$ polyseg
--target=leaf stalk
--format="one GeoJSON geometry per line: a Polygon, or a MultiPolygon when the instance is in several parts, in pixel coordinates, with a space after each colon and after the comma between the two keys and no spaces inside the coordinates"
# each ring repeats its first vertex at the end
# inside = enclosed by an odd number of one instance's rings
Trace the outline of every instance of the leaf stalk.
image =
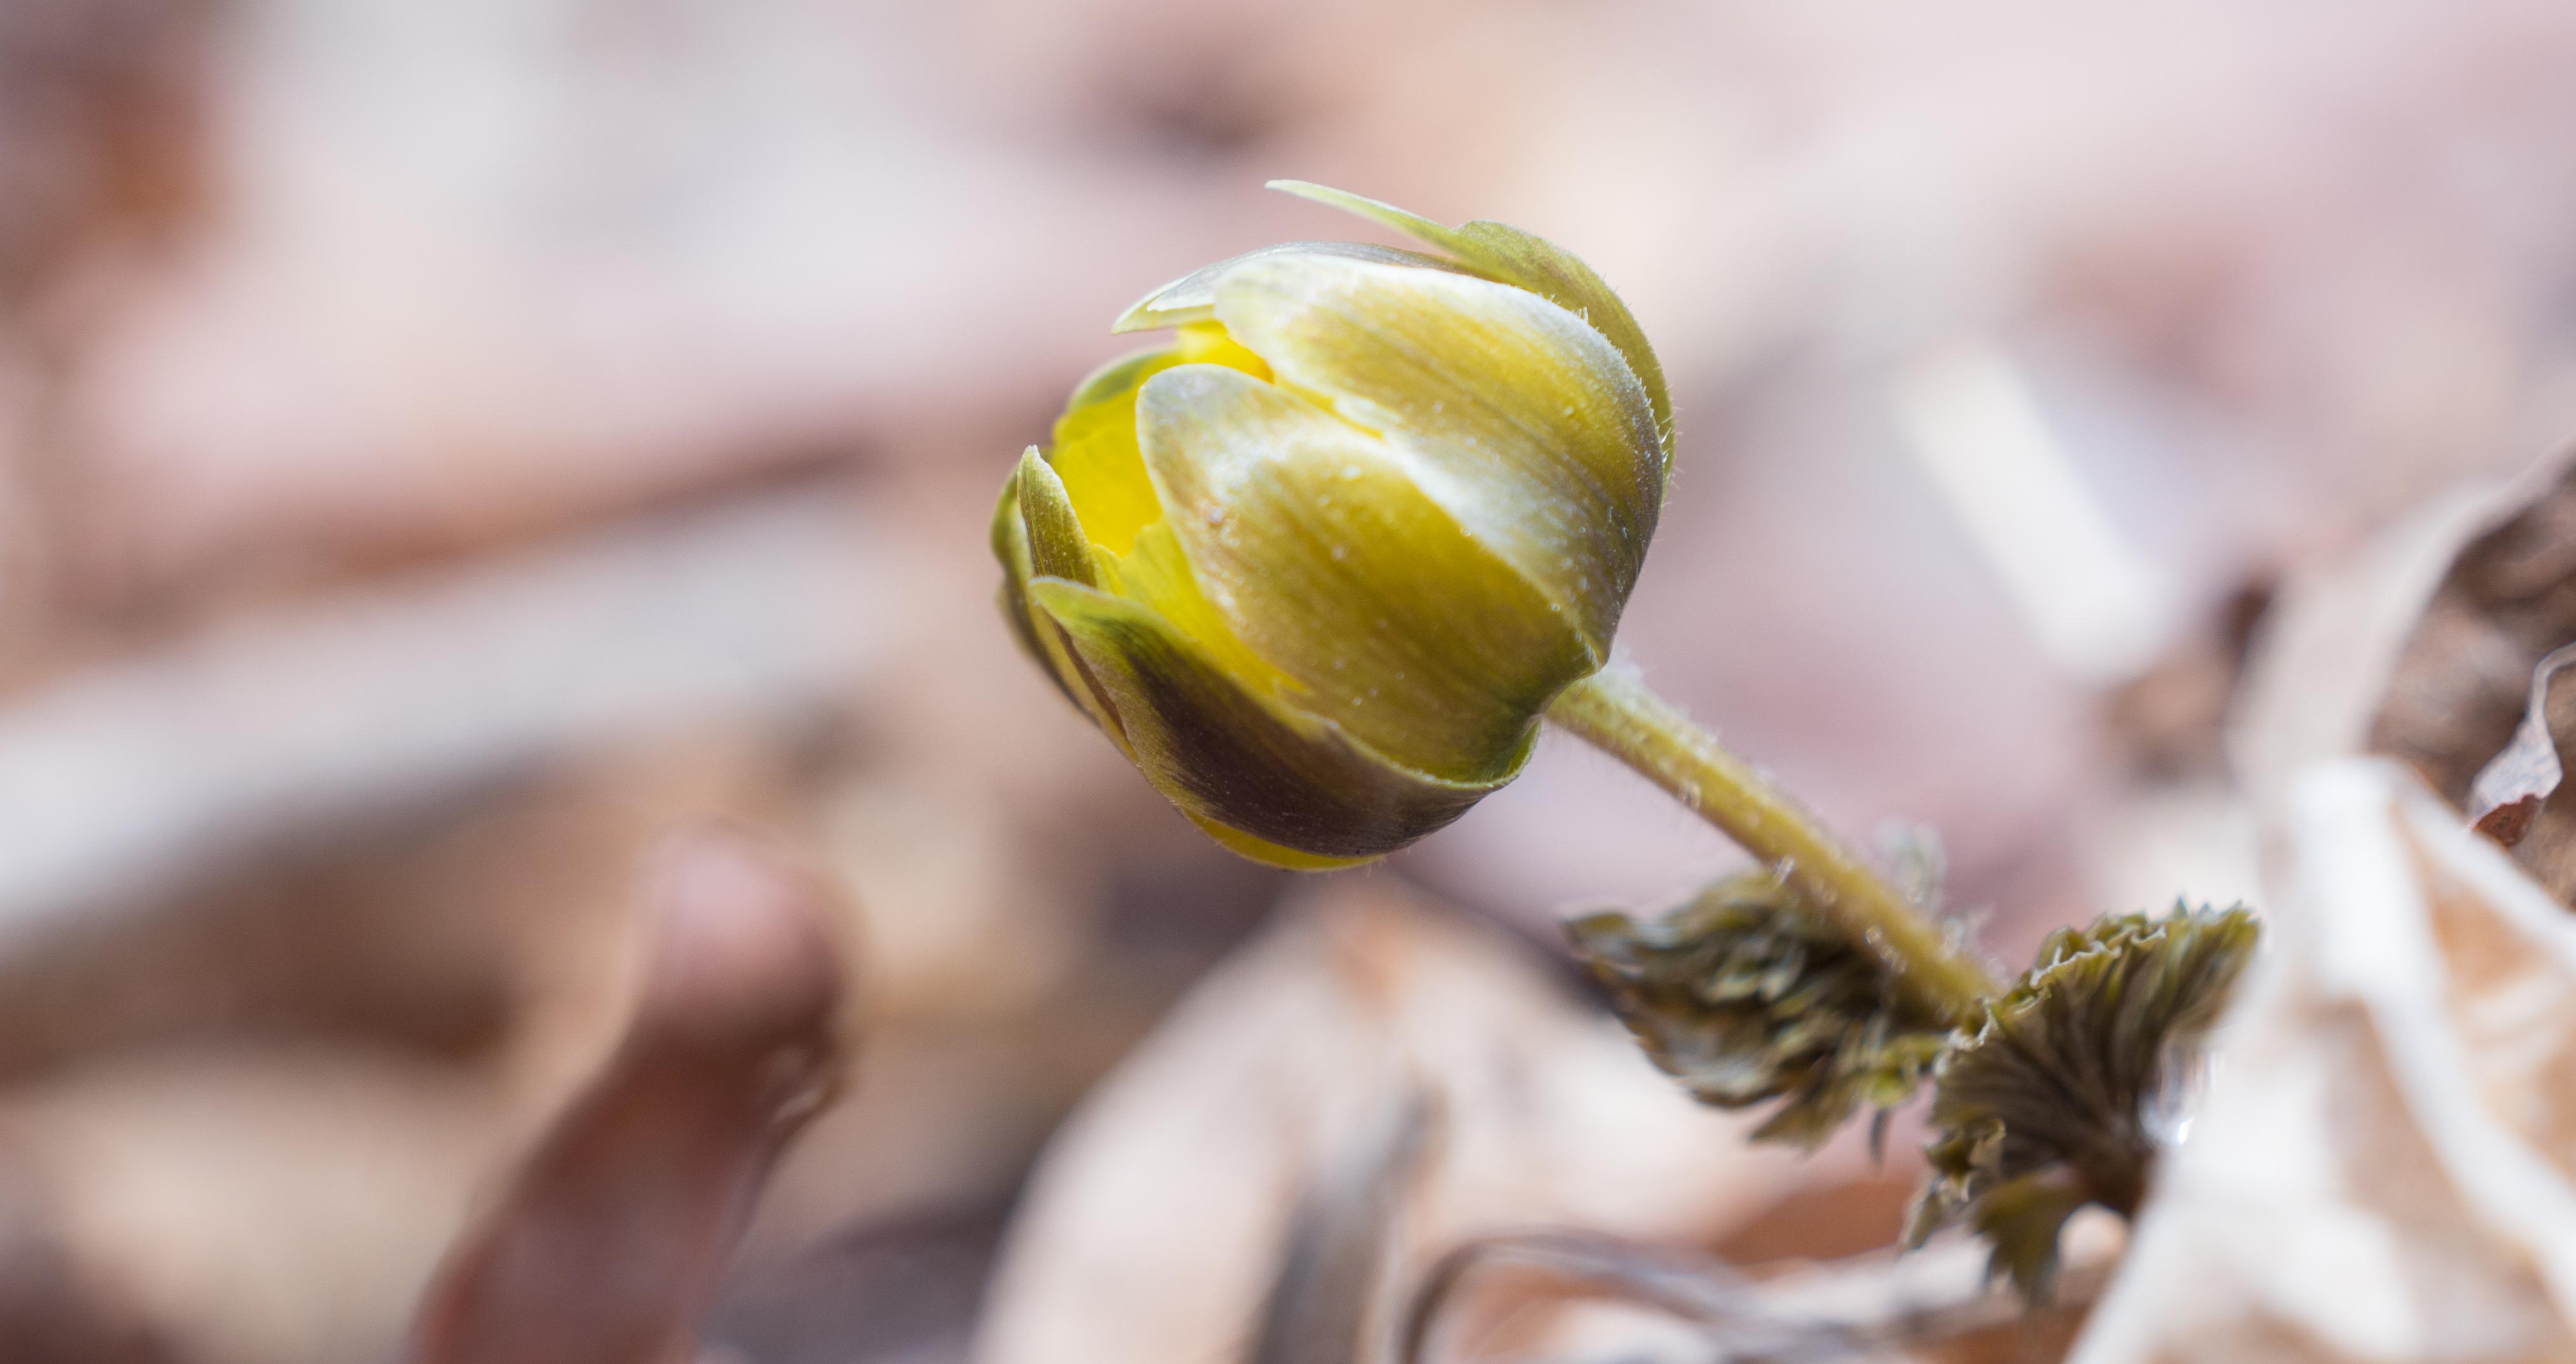
{"type": "Polygon", "coordinates": [[[1577,682],[1560,694],[1547,711],[1547,718],[1640,773],[1769,866],[1837,926],[1879,955],[1911,1002],[1959,1027],[1971,1024],[1983,1001],[1999,992],[2000,984],[1918,906],[1777,785],[1625,669],[1609,667],[1577,682]]]}

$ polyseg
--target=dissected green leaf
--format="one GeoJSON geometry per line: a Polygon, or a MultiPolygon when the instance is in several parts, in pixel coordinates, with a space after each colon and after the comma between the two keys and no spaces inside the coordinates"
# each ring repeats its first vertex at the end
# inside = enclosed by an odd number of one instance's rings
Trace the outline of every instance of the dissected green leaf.
{"type": "Polygon", "coordinates": [[[2174,1091],[2256,945],[2258,922],[2245,908],[2191,910],[2179,905],[2163,916],[2121,915],[2051,935],[2033,968],[2009,991],[1988,1003],[1979,1029],[1956,1040],[1937,1068],[1930,1122],[1936,1136],[1925,1150],[1934,1172],[1909,1217],[1909,1245],[1963,1216],[1993,1247],[1990,1267],[2034,1300],[2045,1297],[2056,1270],[2058,1231],[2088,1201],[2130,1216],[2142,1197],[2160,1141],[2157,1127],[2176,1101],[2174,1091]]]}
{"type": "Polygon", "coordinates": [[[1587,916],[1568,925],[1573,945],[1610,992],[1617,1013],[1659,1067],[1680,1080],[1702,1101],[1728,1109],[1781,1101],[1753,1137],[1813,1149],[1866,1103],[1885,1109],[1912,1095],[1940,1052],[1947,1029],[1941,1019],[1904,1003],[1879,955],[1852,941],[1768,871],[1719,880],[1681,907],[1647,923],[1616,912],[1587,916]]]}

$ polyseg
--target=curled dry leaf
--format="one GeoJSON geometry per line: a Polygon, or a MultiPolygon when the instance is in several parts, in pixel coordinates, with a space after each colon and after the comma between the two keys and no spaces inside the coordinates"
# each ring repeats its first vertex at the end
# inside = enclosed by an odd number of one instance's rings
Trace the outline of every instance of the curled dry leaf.
{"type": "Polygon", "coordinates": [[[2384,760],[2354,760],[2317,767],[2291,784],[2276,835],[2282,858],[2267,917],[2277,943],[2220,1039],[2221,1066],[2186,1141],[2166,1157],[2122,1269],[2078,1346],[2076,1364],[2147,1364],[2151,1361],[2559,1360],[2576,1354],[2576,1013],[2576,921],[2498,847],[2473,833],[2413,775],[2384,760]]]}
{"type": "Polygon", "coordinates": [[[2576,1358],[2576,1082],[2576,922],[2548,889],[2570,863],[2539,835],[2566,783],[2550,724],[2558,650],[2576,635],[2576,474],[2565,459],[2546,462],[2513,485],[2470,488],[2430,506],[2346,563],[2321,566],[2292,583],[2266,632],[2231,734],[2231,754],[2264,828],[2270,949],[2216,1040],[2217,1076],[2183,1143],[2164,1159],[2123,1267],[2077,1349],[2078,1364],[2166,1361],[2535,1360],[2576,1358]],[[2532,821],[2512,855],[2474,831],[2458,807],[2473,804],[2495,834],[2513,835],[2505,809],[2530,796],[2532,821]]]}
{"type": "Polygon", "coordinates": [[[2552,713],[2553,684],[2561,670],[2576,660],[2576,646],[2558,648],[2542,658],[2533,670],[2525,713],[2506,747],[2479,770],[2470,787],[2469,811],[2476,829],[2509,849],[2523,842],[2540,811],[2563,783],[2565,767],[2557,731],[2568,727],[2554,721],[2552,713]]]}
{"type": "Polygon", "coordinates": [[[842,983],[819,891],[739,835],[709,830],[673,844],[653,909],[656,943],[646,991],[621,1046],[587,1090],[555,1120],[487,1216],[455,1248],[424,1299],[411,1356],[413,1364],[671,1364],[694,1353],[693,1334],[775,1154],[819,1104],[831,1076],[842,983]]]}
{"type": "MultiPolygon", "coordinates": [[[[1437,1116],[1434,1140],[1400,1204],[1387,1273],[1410,1282],[1431,1257],[1473,1237],[1513,1227],[1565,1224],[1641,1239],[1709,1243],[1806,1184],[1841,1179],[1858,1169],[1857,1154],[1835,1148],[1811,1159],[1743,1144],[1749,1121],[1697,1105],[1645,1062],[1627,1036],[1573,999],[1534,954],[1422,899],[1384,872],[1326,880],[1285,906],[1275,926],[1209,975],[1058,1133],[1024,1194],[989,1293],[975,1357],[986,1364],[1242,1359],[1278,1274],[1299,1197],[1370,1140],[1408,1092],[1424,1092],[1437,1116]]],[[[1381,1313],[1370,1327],[1392,1337],[1394,1323],[1381,1313]]]]}
{"type": "Polygon", "coordinates": [[[1451,1248],[1427,1268],[1409,1296],[1396,1364],[1423,1364],[1433,1356],[1445,1318],[1481,1279],[1506,1270],[1541,1273],[1601,1296],[1647,1305],[1683,1321],[1709,1326],[1756,1312],[1753,1286],[1723,1262],[1701,1255],[1687,1255],[1591,1233],[1535,1229],[1481,1237],[1451,1248]]]}
{"type": "Polygon", "coordinates": [[[2566,789],[2558,736],[2576,733],[2576,693],[2560,685],[2576,639],[2576,453],[2542,462],[2512,484],[2473,486],[2429,506],[2351,560],[2312,571],[2286,592],[2239,709],[2232,746],[2239,776],[2265,817],[2281,818],[2290,783],[2310,764],[2369,752],[2398,758],[2500,842],[2561,900],[2576,899],[2576,790],[2566,789]]]}
{"type": "Polygon", "coordinates": [[[2348,561],[2320,566],[2289,581],[2262,631],[2229,741],[2233,765],[2261,817],[2279,819],[2296,776],[2314,763],[2374,752],[2404,760],[2446,799],[2465,807],[2476,773],[2508,743],[2527,705],[2533,669],[2545,655],[2576,637],[2576,564],[2553,536],[2576,518],[2576,467],[2553,459],[2513,483],[2472,485],[2429,504],[2348,561]]]}
{"type": "Polygon", "coordinates": [[[1339,1159],[1310,1182],[1298,1201],[1249,1354],[1250,1364],[1355,1364],[1374,1359],[1388,1304],[1386,1278],[1398,1208],[1425,1152],[1432,1115],[1427,1098],[1418,1091],[1394,1101],[1339,1159]]]}
{"type": "Polygon", "coordinates": [[[2568,744],[2576,739],[2576,688],[2561,686],[2567,664],[2576,663],[2576,645],[2553,650],[2534,668],[2526,711],[2509,745],[2480,771],[2472,786],[2470,810],[2477,830],[2513,850],[2516,857],[2563,903],[2576,903],[2576,791],[2564,783],[2568,744]]]}
{"type": "Polygon", "coordinates": [[[1714,1361],[1940,1360],[1947,1364],[2022,1364],[2059,1357],[2109,1273],[2120,1246],[2115,1224],[2108,1218],[2084,1226],[2109,1234],[2076,1236],[2057,1300],[2035,1307],[1993,1285],[1978,1246],[1952,1242],[1905,1255],[1865,1254],[1819,1264],[1794,1265],[1755,1281],[1705,1258],[1588,1235],[1553,1231],[1515,1233],[1471,1241],[1443,1257],[1423,1283],[1396,1364],[1538,1358],[1572,1364],[1710,1364],[1714,1361]],[[1490,1353],[1443,1324],[1476,1281],[1510,1274],[1544,1276],[1579,1298],[1626,1304],[1662,1315],[1661,1330],[1648,1329],[1634,1312],[1570,1321],[1542,1353],[1490,1353]]]}
{"type": "Polygon", "coordinates": [[[2534,673],[2545,657],[2576,638],[2576,467],[2563,458],[2537,468],[2522,481],[2493,495],[2486,512],[2463,527],[2471,532],[2457,544],[2411,622],[2379,695],[2369,733],[2368,749],[2410,762],[2443,797],[2466,808],[2476,776],[2508,742],[2529,709],[2534,673]]]}

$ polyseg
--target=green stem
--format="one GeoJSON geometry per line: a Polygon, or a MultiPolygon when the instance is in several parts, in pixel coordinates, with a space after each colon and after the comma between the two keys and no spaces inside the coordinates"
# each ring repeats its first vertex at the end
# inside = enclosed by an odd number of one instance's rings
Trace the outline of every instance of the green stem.
{"type": "Polygon", "coordinates": [[[1549,719],[1631,766],[1773,868],[1854,939],[1873,948],[1915,1002],[1952,1021],[1967,1022],[1979,1002],[2001,988],[1982,967],[1947,940],[1943,932],[1906,897],[1772,782],[1625,670],[1606,669],[1570,686],[1548,709],[1549,719]]]}

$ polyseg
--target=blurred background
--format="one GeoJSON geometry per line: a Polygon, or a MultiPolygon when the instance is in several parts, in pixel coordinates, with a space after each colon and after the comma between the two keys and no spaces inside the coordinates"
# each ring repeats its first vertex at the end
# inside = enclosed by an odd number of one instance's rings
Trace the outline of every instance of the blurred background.
{"type": "Polygon", "coordinates": [[[1658,347],[1677,394],[1680,474],[1621,642],[1656,682],[1858,838],[1927,823],[1999,958],[2091,913],[2252,894],[2251,840],[2220,775],[2219,719],[2273,583],[2463,479],[2513,471],[2576,429],[2576,12],[2548,0],[1753,5],[1662,0],[1084,0],[453,0],[7,0],[0,39],[0,1323],[65,1360],[385,1360],[443,1248],[614,1040],[636,989],[638,871],[668,828],[710,814],[773,829],[846,891],[845,949],[861,966],[849,1081],[776,1172],[707,1333],[743,1363],[1217,1359],[1242,1332],[1289,1203],[1399,1068],[1441,1093],[1450,1149],[1411,1233],[1429,1251],[1469,1227],[1566,1221],[1747,1259],[1838,1254],[1892,1237],[1911,1157],[1744,1155],[1739,1125],[1671,1095],[1564,965],[1553,925],[1574,908],[1659,905],[1733,863],[1730,847],[1607,760],[1551,738],[1522,781],[1383,869],[1300,880],[1234,861],[1194,833],[1018,657],[996,614],[985,528],[1000,481],[1079,377],[1123,348],[1108,321],[1165,278],[1274,239],[1375,235],[1260,182],[1313,178],[1451,221],[1497,217],[1577,250],[1622,290],[1658,347]]]}

